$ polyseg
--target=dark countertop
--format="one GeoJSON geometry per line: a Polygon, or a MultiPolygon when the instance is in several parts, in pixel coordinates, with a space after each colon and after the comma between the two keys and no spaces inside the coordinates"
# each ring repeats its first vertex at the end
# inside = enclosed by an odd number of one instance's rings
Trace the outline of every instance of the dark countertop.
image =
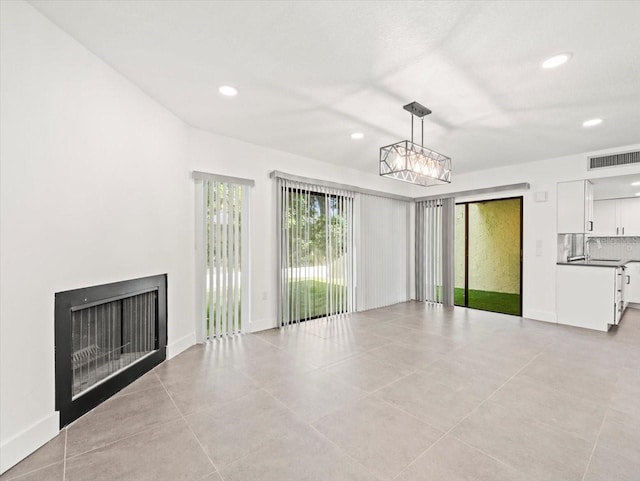
{"type": "Polygon", "coordinates": [[[631,262],[640,262],[640,259],[634,259],[606,260],[590,259],[588,260],[577,261],[569,262],[557,262],[557,265],[581,266],[596,267],[606,267],[615,268],[623,266],[631,262]]]}

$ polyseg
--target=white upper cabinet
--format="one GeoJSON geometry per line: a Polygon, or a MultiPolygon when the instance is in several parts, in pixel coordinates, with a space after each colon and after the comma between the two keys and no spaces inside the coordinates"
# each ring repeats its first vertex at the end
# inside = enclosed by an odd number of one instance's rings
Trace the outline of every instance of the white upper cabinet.
{"type": "Polygon", "coordinates": [[[619,199],[618,204],[620,228],[620,235],[629,236],[640,236],[640,198],[628,198],[624,199],[619,199]]]}
{"type": "Polygon", "coordinates": [[[574,233],[591,233],[593,224],[593,187],[591,182],[582,180],[584,181],[575,181],[558,183],[557,196],[557,226],[559,234],[574,233]]]}
{"type": "Polygon", "coordinates": [[[585,187],[585,228],[584,232],[588,233],[593,232],[594,208],[594,188],[592,183],[588,181],[584,181],[585,187]]]}
{"type": "Polygon", "coordinates": [[[609,237],[618,235],[617,230],[619,231],[617,209],[617,200],[603,200],[594,202],[594,222],[593,235],[596,236],[609,237]]]}
{"type": "Polygon", "coordinates": [[[640,236],[640,198],[623,198],[625,199],[605,200],[594,201],[594,227],[592,235],[597,236],[609,237],[618,236],[640,236]]]}

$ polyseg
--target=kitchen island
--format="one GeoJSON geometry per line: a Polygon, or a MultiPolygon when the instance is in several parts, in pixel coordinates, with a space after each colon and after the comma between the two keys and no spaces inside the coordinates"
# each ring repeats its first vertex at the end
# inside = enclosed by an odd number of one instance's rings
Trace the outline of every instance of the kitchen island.
{"type": "Polygon", "coordinates": [[[640,259],[589,259],[577,261],[557,263],[557,293],[556,310],[558,323],[603,331],[607,331],[613,326],[618,324],[626,307],[631,303],[636,307],[640,301],[640,259]]]}

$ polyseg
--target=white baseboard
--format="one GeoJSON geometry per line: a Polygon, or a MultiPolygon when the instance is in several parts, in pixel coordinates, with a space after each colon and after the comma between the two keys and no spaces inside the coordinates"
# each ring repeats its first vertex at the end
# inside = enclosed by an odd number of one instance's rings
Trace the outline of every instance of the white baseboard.
{"type": "Polygon", "coordinates": [[[171,359],[190,347],[196,344],[196,336],[195,331],[190,333],[167,345],[167,349],[166,350],[167,354],[166,359],[171,359]]]}
{"type": "Polygon", "coordinates": [[[28,456],[52,439],[60,432],[59,427],[59,412],[54,412],[33,424],[26,429],[4,442],[0,445],[0,475],[28,456]]]}
{"type": "Polygon", "coordinates": [[[249,332],[257,332],[270,329],[277,327],[273,319],[266,318],[268,319],[252,320],[250,324],[249,332]]]}
{"type": "Polygon", "coordinates": [[[640,309],[640,303],[636,303],[630,302],[627,307],[628,308],[636,309],[640,309]]]}
{"type": "Polygon", "coordinates": [[[553,323],[557,323],[556,313],[552,311],[532,310],[524,310],[523,317],[526,318],[546,322],[553,323]]]}

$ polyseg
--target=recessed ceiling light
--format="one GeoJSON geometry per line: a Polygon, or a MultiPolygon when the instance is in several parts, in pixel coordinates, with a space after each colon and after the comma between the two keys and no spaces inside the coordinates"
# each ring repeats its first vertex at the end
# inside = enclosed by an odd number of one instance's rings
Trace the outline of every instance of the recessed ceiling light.
{"type": "Polygon", "coordinates": [[[631,183],[631,186],[640,186],[640,181],[635,182],[631,183]]]}
{"type": "Polygon", "coordinates": [[[571,58],[573,54],[567,53],[561,53],[563,54],[558,54],[547,59],[542,63],[542,68],[547,69],[552,69],[563,65],[568,62],[571,58]]]}
{"type": "Polygon", "coordinates": [[[351,138],[355,140],[359,140],[364,138],[364,134],[361,132],[355,132],[351,134],[351,138]]]}
{"type": "Polygon", "coordinates": [[[239,91],[235,88],[231,86],[225,85],[219,87],[219,93],[225,96],[232,97],[237,95],[239,91]]]}
{"type": "Polygon", "coordinates": [[[591,127],[599,125],[604,121],[600,118],[595,118],[593,119],[587,120],[582,123],[583,127],[591,127]]]}

